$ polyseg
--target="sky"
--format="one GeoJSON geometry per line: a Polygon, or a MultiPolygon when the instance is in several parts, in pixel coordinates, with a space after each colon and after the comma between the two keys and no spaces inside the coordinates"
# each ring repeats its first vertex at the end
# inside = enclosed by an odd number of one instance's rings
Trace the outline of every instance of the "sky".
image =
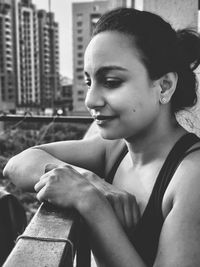
{"type": "MultiPolygon", "coordinates": [[[[94,0],[51,0],[51,11],[55,13],[55,19],[59,24],[59,34],[60,56],[60,73],[64,76],[68,76],[66,77],[72,78],[72,44],[72,3],[75,2],[90,2],[94,0]]],[[[32,2],[36,5],[38,9],[44,9],[47,11],[49,10],[48,7],[49,0],[32,0],[32,2]]],[[[137,2],[138,9],[142,9],[141,5],[142,1],[140,0],[135,0],[136,4],[137,2]]],[[[199,23],[200,25],[200,20],[199,23]]]]}
{"type": "MultiPolygon", "coordinates": [[[[55,21],[59,23],[59,34],[60,56],[60,71],[61,75],[71,78],[72,78],[72,61],[73,57],[72,42],[72,3],[75,2],[91,2],[95,0],[51,0],[51,11],[55,13],[55,21]]],[[[49,7],[49,0],[32,0],[32,4],[33,3],[36,5],[37,9],[43,9],[47,11],[49,10],[48,5],[49,7]]],[[[134,0],[139,3],[138,4],[138,5],[143,1],[139,0],[134,0]]]]}
{"type": "MultiPolygon", "coordinates": [[[[55,13],[55,21],[59,23],[59,34],[60,56],[60,71],[61,75],[66,76],[70,78],[72,78],[72,2],[82,2],[86,0],[51,0],[51,11],[55,13]]],[[[49,0],[32,0],[32,4],[33,3],[36,5],[37,9],[43,9],[47,11],[49,10],[48,7],[49,0]]],[[[91,1],[93,0],[87,0],[87,2],[91,1]]]]}

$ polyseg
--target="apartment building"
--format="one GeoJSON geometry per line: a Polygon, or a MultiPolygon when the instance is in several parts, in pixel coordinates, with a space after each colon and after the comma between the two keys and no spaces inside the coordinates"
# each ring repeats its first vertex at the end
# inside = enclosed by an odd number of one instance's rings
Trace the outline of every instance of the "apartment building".
{"type": "Polygon", "coordinates": [[[107,0],[103,1],[81,2],[73,3],[72,9],[73,23],[73,78],[74,82],[73,87],[73,109],[75,114],[81,114],[88,113],[85,107],[84,101],[85,99],[87,89],[85,85],[83,73],[83,64],[84,52],[90,40],[93,29],[96,23],[102,14],[109,10],[120,6],[125,7],[127,6],[132,7],[134,6],[134,0],[107,0]]]}
{"type": "Polygon", "coordinates": [[[72,9],[73,19],[73,67],[73,109],[75,113],[82,113],[87,112],[86,107],[85,109],[84,101],[86,93],[86,88],[83,75],[84,53],[86,47],[89,42],[93,28],[95,24],[103,12],[104,13],[108,8],[108,1],[96,1],[94,2],[73,3],[72,9]]]}
{"type": "Polygon", "coordinates": [[[35,5],[33,5],[31,0],[21,0],[18,5],[18,22],[17,41],[18,49],[17,53],[18,63],[18,106],[36,106],[40,104],[40,86],[39,63],[39,56],[38,33],[38,28],[37,11],[35,5]]]}
{"type": "Polygon", "coordinates": [[[15,10],[16,6],[14,0],[0,0],[0,111],[5,110],[11,110],[15,109],[16,99],[16,67],[15,48],[14,44],[15,38],[15,10]]]}
{"type": "Polygon", "coordinates": [[[59,52],[58,29],[58,23],[55,22],[54,13],[42,10],[38,10],[31,0],[0,0],[0,110],[8,110],[27,107],[38,108],[52,107],[57,93],[59,90],[59,52]]]}
{"type": "Polygon", "coordinates": [[[43,9],[38,12],[38,17],[39,39],[39,58],[40,62],[39,69],[40,72],[41,104],[42,107],[49,107],[54,108],[54,102],[57,98],[57,94],[59,91],[59,50],[58,23],[55,22],[54,15],[53,13],[44,11],[43,9]]]}

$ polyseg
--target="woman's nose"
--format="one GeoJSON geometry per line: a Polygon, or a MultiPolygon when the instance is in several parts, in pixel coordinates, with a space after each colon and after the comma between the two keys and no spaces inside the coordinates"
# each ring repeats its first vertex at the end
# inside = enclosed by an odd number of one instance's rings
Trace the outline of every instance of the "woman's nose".
{"type": "Polygon", "coordinates": [[[92,87],[88,90],[85,100],[85,104],[88,109],[94,109],[102,107],[105,105],[105,101],[104,97],[100,88],[96,88],[92,87]]]}

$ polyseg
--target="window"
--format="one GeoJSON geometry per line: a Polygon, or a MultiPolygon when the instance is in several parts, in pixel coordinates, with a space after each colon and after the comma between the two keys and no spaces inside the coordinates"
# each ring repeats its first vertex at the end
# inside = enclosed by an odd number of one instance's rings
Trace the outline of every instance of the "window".
{"type": "Polygon", "coordinates": [[[78,101],[82,102],[86,100],[84,99],[86,98],[80,97],[79,96],[78,101]]]}
{"type": "Polygon", "coordinates": [[[84,95],[84,91],[80,90],[77,91],[79,92],[77,92],[79,96],[83,96],[84,95]]]}
{"type": "Polygon", "coordinates": [[[93,11],[98,11],[99,10],[99,6],[98,5],[94,5],[93,7],[93,11]]]}
{"type": "Polygon", "coordinates": [[[78,29],[77,32],[79,34],[80,34],[84,31],[82,29],[78,29]]]}
{"type": "Polygon", "coordinates": [[[78,42],[82,42],[83,41],[83,37],[79,37],[77,38],[78,42]]]}
{"type": "Polygon", "coordinates": [[[77,19],[78,21],[82,21],[83,17],[83,14],[82,13],[78,13],[77,15],[77,19]]]}
{"type": "Polygon", "coordinates": [[[79,60],[77,61],[78,65],[83,65],[83,60],[79,60]]]}
{"type": "Polygon", "coordinates": [[[80,27],[81,27],[83,23],[81,22],[83,21],[77,21],[77,26],[80,27]]]}
{"type": "Polygon", "coordinates": [[[78,50],[83,49],[83,45],[78,45],[77,48],[80,49],[78,50]]]}
{"type": "Polygon", "coordinates": [[[77,75],[77,79],[80,80],[82,80],[84,78],[83,75],[77,75]]]}

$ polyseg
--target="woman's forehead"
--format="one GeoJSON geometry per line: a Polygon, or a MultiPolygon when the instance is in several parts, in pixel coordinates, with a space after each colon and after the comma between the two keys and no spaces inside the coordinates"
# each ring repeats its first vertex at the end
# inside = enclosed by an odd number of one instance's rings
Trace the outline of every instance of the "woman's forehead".
{"type": "Polygon", "coordinates": [[[112,65],[116,63],[123,63],[123,61],[127,61],[131,56],[131,58],[135,57],[139,58],[139,52],[135,45],[134,46],[134,41],[132,40],[127,36],[125,34],[113,31],[106,31],[108,32],[104,32],[100,33],[93,37],[85,51],[85,68],[92,65],[92,66],[96,64],[97,62],[101,64],[105,64],[105,62],[112,65]]]}
{"type": "Polygon", "coordinates": [[[106,32],[102,32],[93,37],[88,46],[86,50],[87,53],[87,50],[104,50],[106,49],[111,52],[114,50],[112,49],[121,49],[125,48],[136,49],[135,45],[134,44],[133,38],[130,38],[129,35],[124,34],[117,31],[104,31],[106,32]]]}

